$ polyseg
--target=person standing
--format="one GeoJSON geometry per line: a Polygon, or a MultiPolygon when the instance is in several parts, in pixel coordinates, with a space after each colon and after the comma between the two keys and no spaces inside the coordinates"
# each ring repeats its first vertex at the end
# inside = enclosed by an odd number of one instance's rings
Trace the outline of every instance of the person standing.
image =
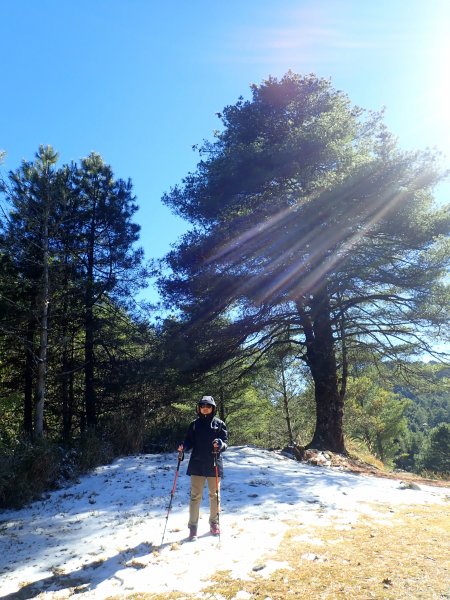
{"type": "Polygon", "coordinates": [[[220,480],[223,476],[223,462],[221,454],[226,450],[228,443],[228,434],[225,422],[215,416],[217,408],[213,396],[203,396],[197,406],[197,417],[189,426],[183,443],[178,446],[178,452],[187,452],[192,451],[189,462],[187,472],[191,479],[189,514],[189,540],[194,541],[197,537],[200,504],[202,499],[205,482],[207,481],[210,505],[210,512],[209,516],[210,532],[214,535],[220,535],[219,522],[218,489],[216,493],[216,478],[215,461],[217,461],[219,480],[218,484],[220,488],[220,480]]]}

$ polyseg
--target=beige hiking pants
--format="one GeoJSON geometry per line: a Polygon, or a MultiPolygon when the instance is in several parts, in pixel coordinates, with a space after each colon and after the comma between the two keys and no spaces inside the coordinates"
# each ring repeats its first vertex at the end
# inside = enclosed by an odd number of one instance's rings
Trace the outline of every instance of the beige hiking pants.
{"type": "MultiPolygon", "coordinates": [[[[210,524],[218,522],[218,509],[216,491],[216,479],[217,478],[191,475],[190,505],[189,510],[189,520],[188,527],[197,526],[199,518],[200,504],[202,499],[205,480],[208,484],[208,488],[210,508],[209,522],[210,524]]],[[[219,480],[219,492],[220,490],[220,478],[219,480]]]]}

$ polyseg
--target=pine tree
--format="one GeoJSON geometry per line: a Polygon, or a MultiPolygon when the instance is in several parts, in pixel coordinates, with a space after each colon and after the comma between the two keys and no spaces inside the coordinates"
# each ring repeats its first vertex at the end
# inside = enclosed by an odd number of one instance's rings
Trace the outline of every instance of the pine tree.
{"type": "Polygon", "coordinates": [[[432,471],[436,471],[442,473],[450,474],[450,424],[446,423],[442,423],[431,430],[420,458],[420,464],[422,468],[432,471]]]}
{"type": "Polygon", "coordinates": [[[58,227],[54,217],[60,193],[60,183],[58,174],[55,168],[58,156],[50,146],[41,146],[35,156],[34,162],[23,162],[21,168],[10,174],[10,186],[2,184],[12,208],[9,218],[5,225],[5,234],[3,239],[4,249],[9,256],[9,271],[21,281],[21,285],[11,286],[6,319],[14,318],[10,323],[16,335],[21,341],[25,353],[24,366],[24,429],[29,435],[34,434],[38,439],[44,435],[44,408],[46,397],[49,307],[51,298],[50,281],[51,259],[51,239],[58,227]],[[33,380],[35,391],[33,403],[32,396],[33,380]],[[33,405],[34,403],[34,427],[33,424],[33,405]]]}
{"type": "Polygon", "coordinates": [[[402,153],[384,126],[381,114],[368,114],[351,104],[346,95],[333,89],[329,81],[289,73],[280,80],[273,78],[252,87],[252,99],[226,107],[221,115],[223,130],[200,148],[201,159],[196,170],[164,196],[165,203],[194,226],[167,257],[165,265],[172,273],[161,277],[160,286],[167,303],[183,311],[186,340],[199,341],[212,348],[215,340],[208,337],[218,319],[228,316],[231,325],[223,327],[212,354],[217,362],[240,354],[255,356],[282,342],[287,328],[315,383],[316,425],[311,446],[344,453],[343,420],[346,372],[346,350],[359,346],[392,356],[408,347],[427,347],[427,337],[448,320],[448,290],[442,282],[449,260],[447,235],[450,221],[448,211],[433,209],[431,190],[442,176],[435,156],[428,152],[402,153]]]}
{"type": "Polygon", "coordinates": [[[142,250],[133,248],[138,238],[140,227],[131,220],[137,209],[130,181],[115,180],[110,166],[106,165],[98,154],[93,153],[83,160],[75,176],[75,193],[79,200],[78,215],[78,256],[80,267],[80,275],[83,282],[84,328],[85,339],[84,346],[85,404],[86,426],[95,427],[97,423],[97,395],[95,381],[95,350],[97,324],[95,310],[105,296],[122,302],[139,286],[143,284],[144,271],[140,270],[142,259],[142,250]]]}

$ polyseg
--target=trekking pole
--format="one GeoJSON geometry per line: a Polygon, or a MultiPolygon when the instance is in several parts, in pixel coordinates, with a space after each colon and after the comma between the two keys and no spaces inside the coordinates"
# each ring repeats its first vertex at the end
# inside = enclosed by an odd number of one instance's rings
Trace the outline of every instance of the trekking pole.
{"type": "Polygon", "coordinates": [[[220,506],[219,485],[218,462],[218,452],[217,450],[213,452],[214,457],[215,477],[216,484],[216,488],[215,493],[216,491],[217,513],[217,523],[219,530],[219,547],[220,545],[220,506]]]}
{"type": "Polygon", "coordinates": [[[177,480],[179,472],[180,463],[184,458],[184,453],[183,451],[179,451],[178,456],[178,461],[174,480],[169,504],[163,533],[161,544],[161,547],[163,544],[169,515],[172,505],[173,499],[175,492],[177,480]]]}

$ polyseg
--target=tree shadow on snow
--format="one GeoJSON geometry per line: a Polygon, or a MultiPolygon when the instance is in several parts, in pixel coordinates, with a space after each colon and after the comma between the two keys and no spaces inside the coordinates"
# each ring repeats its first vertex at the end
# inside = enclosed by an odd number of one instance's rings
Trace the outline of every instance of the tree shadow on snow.
{"type": "MultiPolygon", "coordinates": [[[[49,501],[34,504],[34,514],[17,512],[10,515],[17,521],[9,531],[16,536],[4,558],[10,557],[13,546],[17,549],[28,547],[28,557],[32,556],[34,561],[39,560],[38,551],[61,552],[84,538],[86,525],[83,521],[88,511],[94,511],[88,527],[90,536],[102,536],[113,518],[121,526],[140,516],[144,523],[149,519],[159,519],[162,528],[166,515],[176,467],[176,453],[156,456],[144,456],[105,467],[77,485],[53,494],[49,501]],[[31,518],[34,524],[33,532],[22,528],[22,524],[31,518]],[[56,519],[58,526],[51,537],[46,531],[52,528],[56,519]]],[[[370,480],[355,474],[307,465],[286,457],[253,448],[231,447],[224,456],[225,476],[221,484],[221,502],[225,528],[228,516],[250,510],[249,519],[257,519],[266,514],[276,519],[278,510],[287,505],[297,505],[307,510],[334,510],[346,503],[353,490],[371,485],[370,480]]],[[[143,542],[102,562],[95,560],[67,574],[58,572],[40,580],[27,584],[17,593],[0,596],[0,600],[24,600],[46,590],[54,591],[71,588],[91,590],[103,580],[115,577],[127,561],[151,552],[152,544],[143,542]]],[[[185,474],[187,459],[181,469],[170,518],[187,514],[190,478],[185,474]]],[[[208,493],[204,491],[203,507],[208,504],[208,493]]],[[[16,555],[17,561],[22,561],[23,550],[16,555]]]]}
{"type": "Polygon", "coordinates": [[[58,592],[71,589],[73,593],[82,593],[94,590],[99,584],[106,580],[115,579],[122,581],[117,572],[125,568],[144,568],[140,563],[133,564],[133,560],[151,553],[153,548],[151,544],[142,543],[137,546],[123,551],[105,560],[96,560],[85,564],[70,573],[60,573],[56,572],[52,575],[29,583],[22,587],[19,591],[0,596],[0,600],[27,600],[35,597],[44,592],[58,592]]]}
{"type": "Polygon", "coordinates": [[[275,463],[271,461],[265,464],[260,460],[255,461],[254,456],[242,457],[231,452],[227,459],[225,476],[221,485],[222,504],[225,511],[229,505],[231,512],[236,512],[240,508],[246,508],[252,505],[257,506],[270,504],[279,505],[303,505],[320,504],[330,510],[334,510],[345,501],[345,496],[349,496],[357,489],[370,486],[370,480],[357,474],[340,471],[325,467],[319,467],[300,463],[293,459],[278,455],[275,463]],[[333,496],[337,502],[330,501],[330,490],[333,490],[333,496]],[[326,496],[322,496],[325,488],[328,492],[326,496]]]}

